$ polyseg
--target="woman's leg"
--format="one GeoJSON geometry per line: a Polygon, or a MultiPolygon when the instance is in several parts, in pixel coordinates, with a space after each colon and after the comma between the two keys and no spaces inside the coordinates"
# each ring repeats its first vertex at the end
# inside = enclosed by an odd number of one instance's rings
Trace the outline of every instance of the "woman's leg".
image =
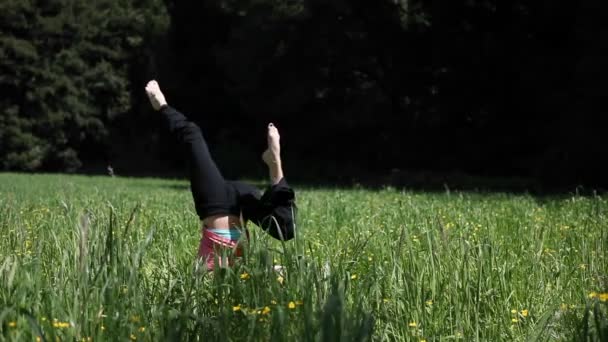
{"type": "Polygon", "coordinates": [[[280,136],[278,130],[273,123],[269,123],[267,133],[267,142],[268,146],[267,150],[263,153],[262,158],[267,165],[269,169],[271,184],[274,185],[278,184],[284,176],[282,168],[282,165],[280,153],[280,136]]]}
{"type": "Polygon", "coordinates": [[[211,156],[208,147],[201,131],[200,127],[186,118],[182,113],[167,105],[163,95],[156,81],[150,81],[146,88],[154,108],[159,110],[171,134],[185,150],[187,155],[191,188],[196,210],[201,220],[214,215],[229,214],[228,208],[230,207],[226,183],[217,166],[211,156]]]}
{"type": "Polygon", "coordinates": [[[200,129],[196,124],[190,121],[181,113],[168,105],[156,81],[152,81],[145,87],[153,107],[161,112],[163,118],[171,134],[185,149],[188,156],[191,189],[197,214],[208,228],[203,227],[198,255],[205,260],[208,270],[214,270],[216,254],[221,267],[232,263],[231,258],[224,260],[222,254],[241,256],[242,252],[240,243],[241,237],[241,230],[231,228],[230,214],[234,209],[237,197],[231,196],[230,190],[211,156],[207,145],[200,129]],[[215,253],[220,250],[229,250],[227,253],[215,253]]]}
{"type": "Polygon", "coordinates": [[[228,198],[228,192],[225,181],[218,168],[211,156],[207,145],[200,129],[195,123],[188,121],[186,117],[176,110],[168,106],[164,106],[161,110],[163,117],[166,121],[170,131],[184,147],[188,156],[188,163],[192,195],[194,200],[197,213],[202,220],[208,217],[221,214],[229,214],[229,210],[230,204],[228,198]]]}

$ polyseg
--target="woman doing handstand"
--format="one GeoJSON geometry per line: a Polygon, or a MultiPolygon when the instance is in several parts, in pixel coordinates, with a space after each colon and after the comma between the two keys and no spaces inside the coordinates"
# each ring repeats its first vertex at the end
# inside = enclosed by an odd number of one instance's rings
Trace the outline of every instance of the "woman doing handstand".
{"type": "MultiPolygon", "coordinates": [[[[295,215],[296,209],[294,192],[287,183],[283,174],[280,153],[280,136],[278,130],[271,122],[268,126],[267,137],[268,147],[261,157],[269,169],[271,184],[262,195],[258,189],[245,183],[225,180],[211,157],[200,128],[175,109],[169,106],[157,82],[153,80],[146,85],[145,89],[153,108],[160,113],[169,131],[188,155],[190,184],[196,211],[202,223],[202,234],[198,254],[205,261],[209,271],[214,268],[218,250],[233,249],[233,256],[242,256],[242,243],[250,237],[244,223],[251,221],[275,238],[284,241],[292,239],[295,234],[295,215]]],[[[219,266],[225,266],[226,261],[219,259],[219,266]]]]}

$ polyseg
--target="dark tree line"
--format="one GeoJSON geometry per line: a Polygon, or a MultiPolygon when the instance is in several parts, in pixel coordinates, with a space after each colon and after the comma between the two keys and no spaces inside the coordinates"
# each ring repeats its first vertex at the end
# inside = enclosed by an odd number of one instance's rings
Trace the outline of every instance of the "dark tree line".
{"type": "Polygon", "coordinates": [[[148,38],[158,34],[166,28],[167,19],[162,4],[158,1],[124,1],[108,0],[96,1],[74,0],[5,0],[0,3],[0,164],[4,170],[48,170],[77,171],[82,165],[82,160],[103,157],[108,144],[110,122],[133,109],[131,83],[132,74],[140,62],[146,62],[149,51],[148,38]]]}
{"type": "Polygon", "coordinates": [[[141,89],[148,78],[158,78],[172,104],[187,113],[201,125],[226,176],[260,176],[264,169],[256,162],[264,146],[264,125],[273,120],[284,134],[286,167],[290,176],[304,180],[349,181],[356,178],[387,174],[392,170],[426,170],[494,177],[523,177],[557,185],[580,184],[603,186],[606,158],[602,135],[607,121],[600,108],[606,89],[605,24],[600,14],[606,5],[588,0],[572,3],[517,1],[501,4],[494,0],[458,1],[400,0],[215,0],[193,1],[176,0],[104,1],[28,1],[6,0],[0,6],[0,92],[0,157],[4,170],[86,170],[112,163],[118,172],[162,172],[179,166],[172,147],[147,104],[141,89]]]}

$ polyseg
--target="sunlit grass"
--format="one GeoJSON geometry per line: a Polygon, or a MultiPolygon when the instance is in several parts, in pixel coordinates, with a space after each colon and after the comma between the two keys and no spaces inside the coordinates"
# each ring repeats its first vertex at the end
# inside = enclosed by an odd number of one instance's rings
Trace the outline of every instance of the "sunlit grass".
{"type": "Polygon", "coordinates": [[[440,341],[459,340],[570,340],[606,327],[598,317],[606,312],[608,285],[608,202],[604,197],[568,197],[540,200],[528,195],[447,193],[429,194],[398,191],[297,189],[299,207],[298,240],[281,244],[251,225],[252,242],[242,263],[213,274],[198,271],[195,259],[200,233],[186,181],[73,176],[0,174],[0,311],[0,334],[7,340],[114,340],[323,340],[327,341],[380,340],[440,341]],[[277,264],[285,267],[280,273],[272,269],[277,264]]]}

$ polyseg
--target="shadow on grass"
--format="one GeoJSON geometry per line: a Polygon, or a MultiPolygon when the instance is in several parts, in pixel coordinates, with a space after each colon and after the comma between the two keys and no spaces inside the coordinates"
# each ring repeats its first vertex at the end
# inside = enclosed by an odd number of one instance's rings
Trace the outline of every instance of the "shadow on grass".
{"type": "MultiPolygon", "coordinates": [[[[326,177],[314,177],[310,175],[286,176],[288,183],[297,190],[321,190],[334,189],[338,190],[359,189],[374,191],[385,189],[389,187],[397,190],[430,193],[468,192],[482,194],[500,193],[518,195],[529,195],[541,202],[560,200],[577,196],[587,197],[606,194],[606,189],[599,187],[589,187],[573,183],[553,184],[548,183],[541,179],[517,177],[486,177],[454,172],[444,173],[440,172],[424,171],[393,170],[387,175],[371,175],[352,177],[345,175],[333,175],[326,177]]],[[[191,191],[187,176],[182,173],[160,174],[147,174],[127,174],[119,176],[134,178],[154,178],[155,181],[140,183],[135,186],[139,187],[164,188],[179,191],[191,191]]],[[[236,179],[255,186],[262,190],[269,186],[268,180],[258,179],[236,179]]]]}

